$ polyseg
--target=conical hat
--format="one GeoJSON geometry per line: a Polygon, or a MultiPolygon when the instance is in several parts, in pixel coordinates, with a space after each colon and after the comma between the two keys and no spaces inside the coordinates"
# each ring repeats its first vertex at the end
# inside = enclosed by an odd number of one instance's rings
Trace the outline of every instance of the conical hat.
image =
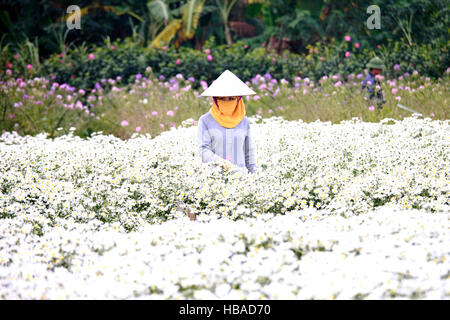
{"type": "Polygon", "coordinates": [[[257,93],[252,90],[248,86],[229,70],[225,70],[211,85],[211,86],[204,91],[200,96],[208,96],[212,97],[223,96],[242,96],[253,95],[257,93]]]}

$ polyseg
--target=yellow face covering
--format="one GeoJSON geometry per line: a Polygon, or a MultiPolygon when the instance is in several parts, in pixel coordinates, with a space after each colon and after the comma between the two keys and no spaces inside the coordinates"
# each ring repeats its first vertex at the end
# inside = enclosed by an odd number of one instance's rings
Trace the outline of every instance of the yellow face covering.
{"type": "Polygon", "coordinates": [[[214,97],[213,105],[210,110],[211,113],[215,120],[222,126],[228,128],[232,128],[239,124],[246,114],[244,102],[241,96],[234,100],[228,101],[218,100],[214,97]]]}

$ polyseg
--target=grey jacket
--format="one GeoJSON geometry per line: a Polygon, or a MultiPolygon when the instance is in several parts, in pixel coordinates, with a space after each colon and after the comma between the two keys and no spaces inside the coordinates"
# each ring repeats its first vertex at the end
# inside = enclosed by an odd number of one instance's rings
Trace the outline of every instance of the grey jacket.
{"type": "Polygon", "coordinates": [[[245,116],[240,123],[233,128],[226,128],[220,125],[214,118],[210,112],[200,116],[198,123],[198,141],[199,153],[203,162],[208,162],[215,161],[219,157],[228,160],[235,165],[241,168],[246,168],[251,173],[255,172],[256,168],[254,147],[252,142],[249,119],[245,116]]]}

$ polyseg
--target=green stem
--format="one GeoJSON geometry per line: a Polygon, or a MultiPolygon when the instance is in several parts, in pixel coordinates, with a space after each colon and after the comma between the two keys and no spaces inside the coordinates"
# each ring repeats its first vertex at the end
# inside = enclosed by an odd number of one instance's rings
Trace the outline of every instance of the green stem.
{"type": "Polygon", "coordinates": [[[62,114],[57,123],[54,127],[51,132],[50,137],[53,138],[54,131],[58,128],[61,122],[67,113],[70,109],[68,107],[62,114]]]}
{"type": "Polygon", "coordinates": [[[28,113],[20,107],[19,106],[18,110],[24,113],[27,118],[29,119],[33,126],[35,130],[35,133],[37,133],[37,129],[36,125],[34,121],[28,113]]]}

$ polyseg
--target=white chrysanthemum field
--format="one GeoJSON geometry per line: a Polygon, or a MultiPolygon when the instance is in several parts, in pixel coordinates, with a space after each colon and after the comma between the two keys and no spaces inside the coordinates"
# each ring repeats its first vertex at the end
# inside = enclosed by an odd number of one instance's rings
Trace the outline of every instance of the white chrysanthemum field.
{"type": "Polygon", "coordinates": [[[4,133],[0,138],[0,299],[365,299],[450,299],[449,167],[450,143],[450,122],[411,117],[399,122],[387,119],[379,123],[364,123],[355,119],[338,124],[251,118],[258,170],[255,174],[232,173],[210,164],[201,164],[197,149],[197,127],[176,128],[155,138],[136,134],[126,141],[99,133],[86,141],[71,134],[48,140],[46,134],[22,137],[14,133],[4,133]],[[197,221],[192,221],[176,207],[180,201],[199,215],[197,221]]]}

